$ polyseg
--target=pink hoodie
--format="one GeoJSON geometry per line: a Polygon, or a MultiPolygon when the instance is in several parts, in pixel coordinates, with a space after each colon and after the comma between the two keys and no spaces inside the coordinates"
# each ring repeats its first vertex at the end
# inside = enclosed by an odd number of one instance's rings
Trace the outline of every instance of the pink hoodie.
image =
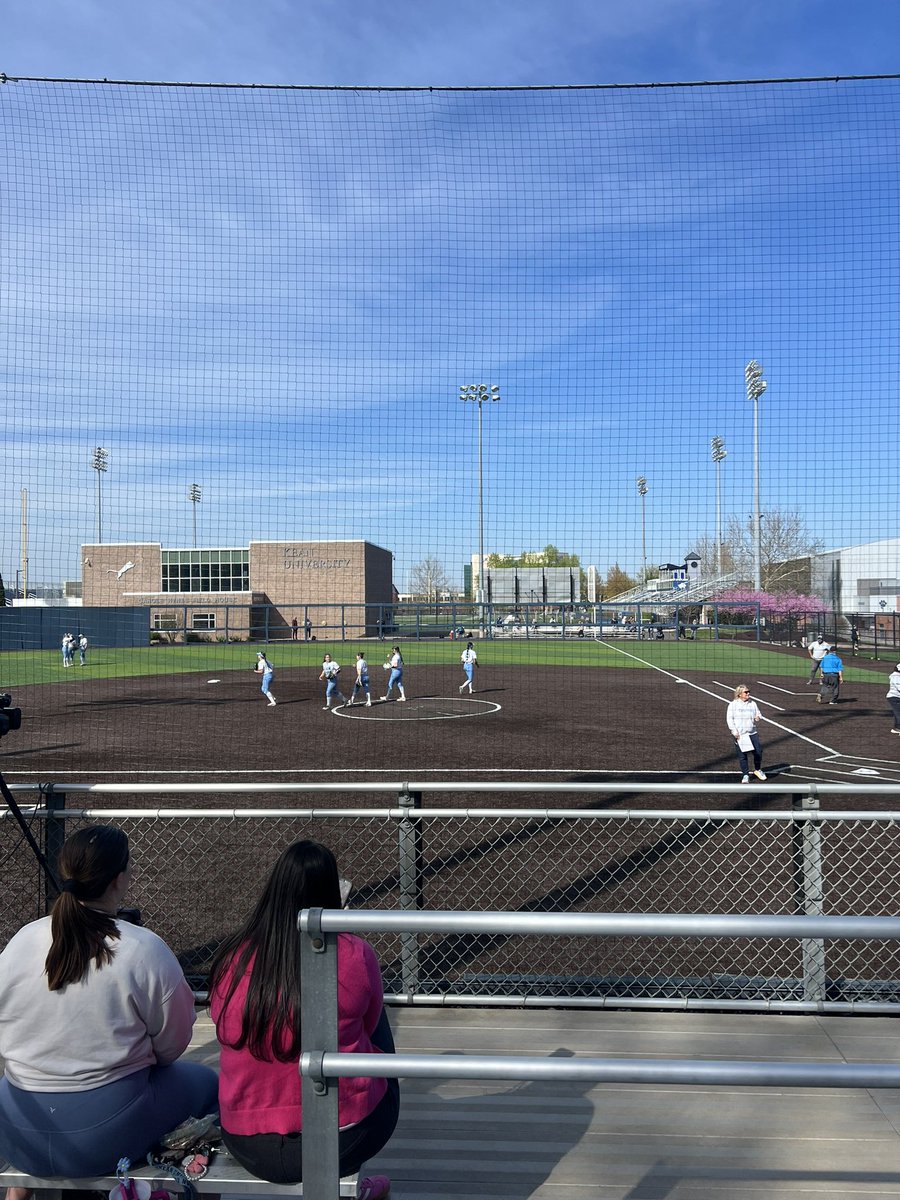
{"type": "MultiPolygon", "coordinates": [[[[301,1086],[297,1062],[264,1061],[253,1057],[248,1049],[235,1050],[225,1043],[237,1041],[253,963],[225,1009],[224,1002],[231,980],[228,972],[210,998],[210,1009],[221,1048],[219,1095],[222,1127],[230,1134],[244,1136],[265,1133],[288,1134],[302,1130],[301,1086]]],[[[377,957],[368,942],[351,934],[338,935],[338,1031],[340,1052],[379,1053],[369,1040],[382,1014],[383,988],[377,957]]],[[[387,1090],[385,1078],[341,1078],[338,1083],[340,1128],[356,1124],[373,1111],[387,1090]]]]}

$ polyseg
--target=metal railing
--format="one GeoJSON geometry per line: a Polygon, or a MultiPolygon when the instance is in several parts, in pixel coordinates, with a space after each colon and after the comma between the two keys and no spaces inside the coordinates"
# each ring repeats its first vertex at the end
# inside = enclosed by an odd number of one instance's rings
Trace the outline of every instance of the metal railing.
{"type": "MultiPolygon", "coordinates": [[[[571,913],[716,911],[725,915],[757,914],[890,916],[896,912],[896,864],[900,851],[900,813],[874,807],[900,798],[900,784],[807,784],[772,781],[754,800],[774,807],[750,811],[729,807],[749,799],[742,785],[598,783],[560,784],[409,781],[360,784],[94,784],[12,788],[22,804],[32,797],[44,802],[27,812],[51,860],[70,826],[81,821],[114,821],[129,833],[138,867],[132,896],[150,926],[172,945],[198,994],[205,991],[207,966],[222,939],[242,921],[282,848],[303,836],[329,843],[355,888],[352,904],[409,913],[446,909],[571,913]],[[663,791],[686,801],[727,804],[729,808],[640,809],[663,791]],[[263,800],[272,807],[177,807],[184,800],[232,801],[243,794],[263,800]],[[464,802],[487,794],[512,804],[543,797],[545,805],[483,809],[464,802]],[[629,808],[549,807],[569,803],[625,802],[629,808]],[[281,807],[300,795],[321,798],[321,807],[281,807]],[[425,798],[452,797],[456,807],[423,808],[425,798]],[[822,811],[819,802],[840,798],[841,812],[822,811]],[[98,799],[129,801],[130,807],[97,807],[98,799]],[[382,795],[392,807],[365,807],[382,795]]],[[[508,933],[484,938],[409,932],[379,935],[377,946],[390,996],[396,1003],[603,1007],[898,1013],[900,1009],[900,952],[893,942],[860,944],[809,938],[794,945],[762,937],[740,945],[731,940],[618,939],[598,952],[593,942],[545,937],[539,946],[508,933]]],[[[46,910],[47,892],[13,821],[0,821],[0,850],[8,863],[6,901],[0,922],[2,940],[46,910]]]]}
{"type": "Polygon", "coordinates": [[[708,1060],[640,1060],[585,1058],[567,1060],[530,1056],[371,1054],[340,1053],[338,1038],[337,939],[340,932],[483,936],[514,935],[607,938],[751,938],[798,939],[804,943],[830,939],[900,939],[900,918],[813,917],[638,914],[530,914],[503,912],[442,912],[403,914],[394,912],[305,909],[299,915],[301,976],[301,1020],[306,1048],[300,1056],[304,1144],[304,1194],[311,1200],[328,1200],[337,1193],[339,1174],[338,1131],[338,1078],[364,1076],[457,1079],[550,1080],[726,1086],[897,1088],[900,1084],[900,1066],[869,1062],[822,1064],[799,1062],[708,1060]]]}

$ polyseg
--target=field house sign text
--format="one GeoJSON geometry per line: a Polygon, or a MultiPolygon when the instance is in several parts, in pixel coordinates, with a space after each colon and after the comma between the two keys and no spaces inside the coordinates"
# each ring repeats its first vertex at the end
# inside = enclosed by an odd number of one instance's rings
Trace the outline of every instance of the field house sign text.
{"type": "Polygon", "coordinates": [[[350,558],[313,558],[309,550],[299,547],[286,547],[283,552],[283,569],[288,570],[301,570],[305,569],[326,570],[344,569],[350,566],[350,558]]]}

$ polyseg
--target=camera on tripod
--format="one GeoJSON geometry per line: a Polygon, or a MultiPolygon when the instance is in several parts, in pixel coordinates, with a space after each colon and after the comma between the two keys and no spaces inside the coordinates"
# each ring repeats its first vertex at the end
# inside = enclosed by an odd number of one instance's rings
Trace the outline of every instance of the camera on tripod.
{"type": "Polygon", "coordinates": [[[12,707],[12,696],[8,693],[0,693],[0,737],[13,730],[18,730],[21,726],[21,709],[12,707]]]}

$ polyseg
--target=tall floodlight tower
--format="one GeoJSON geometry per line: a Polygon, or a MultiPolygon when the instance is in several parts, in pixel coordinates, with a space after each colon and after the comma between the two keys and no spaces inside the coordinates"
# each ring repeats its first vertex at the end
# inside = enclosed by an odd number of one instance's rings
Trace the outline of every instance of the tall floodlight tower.
{"type": "Polygon", "coordinates": [[[188,493],[188,498],[192,505],[193,515],[193,547],[197,548],[197,505],[201,502],[202,496],[202,488],[195,483],[190,485],[188,493]]]}
{"type": "Polygon", "coordinates": [[[459,393],[461,401],[478,403],[478,456],[479,528],[479,560],[478,583],[476,591],[476,602],[479,606],[480,622],[483,629],[484,623],[484,607],[486,596],[484,583],[485,569],[484,534],[484,490],[482,409],[485,402],[497,402],[501,399],[499,385],[472,384],[460,386],[459,393]]]}
{"type": "Polygon", "coordinates": [[[646,533],[646,497],[648,490],[647,478],[643,476],[639,476],[636,481],[637,489],[639,495],[641,499],[642,521],[642,539],[643,583],[646,583],[647,577],[647,556],[646,533]]]}
{"type": "Polygon", "coordinates": [[[97,473],[97,540],[98,544],[102,543],[102,496],[101,485],[102,475],[108,471],[108,450],[98,446],[93,450],[92,467],[97,473]]]}
{"type": "Polygon", "coordinates": [[[759,593],[762,589],[761,557],[760,467],[759,438],[759,401],[767,387],[767,382],[762,378],[763,368],[757,360],[751,360],[745,367],[745,379],[748,399],[753,403],[753,445],[754,479],[753,546],[754,574],[754,590],[759,593]]]}
{"type": "Polygon", "coordinates": [[[720,577],[722,573],[722,537],[721,514],[721,463],[728,456],[722,437],[714,436],[710,443],[712,460],[715,464],[716,478],[716,565],[717,573],[720,577]]]}

